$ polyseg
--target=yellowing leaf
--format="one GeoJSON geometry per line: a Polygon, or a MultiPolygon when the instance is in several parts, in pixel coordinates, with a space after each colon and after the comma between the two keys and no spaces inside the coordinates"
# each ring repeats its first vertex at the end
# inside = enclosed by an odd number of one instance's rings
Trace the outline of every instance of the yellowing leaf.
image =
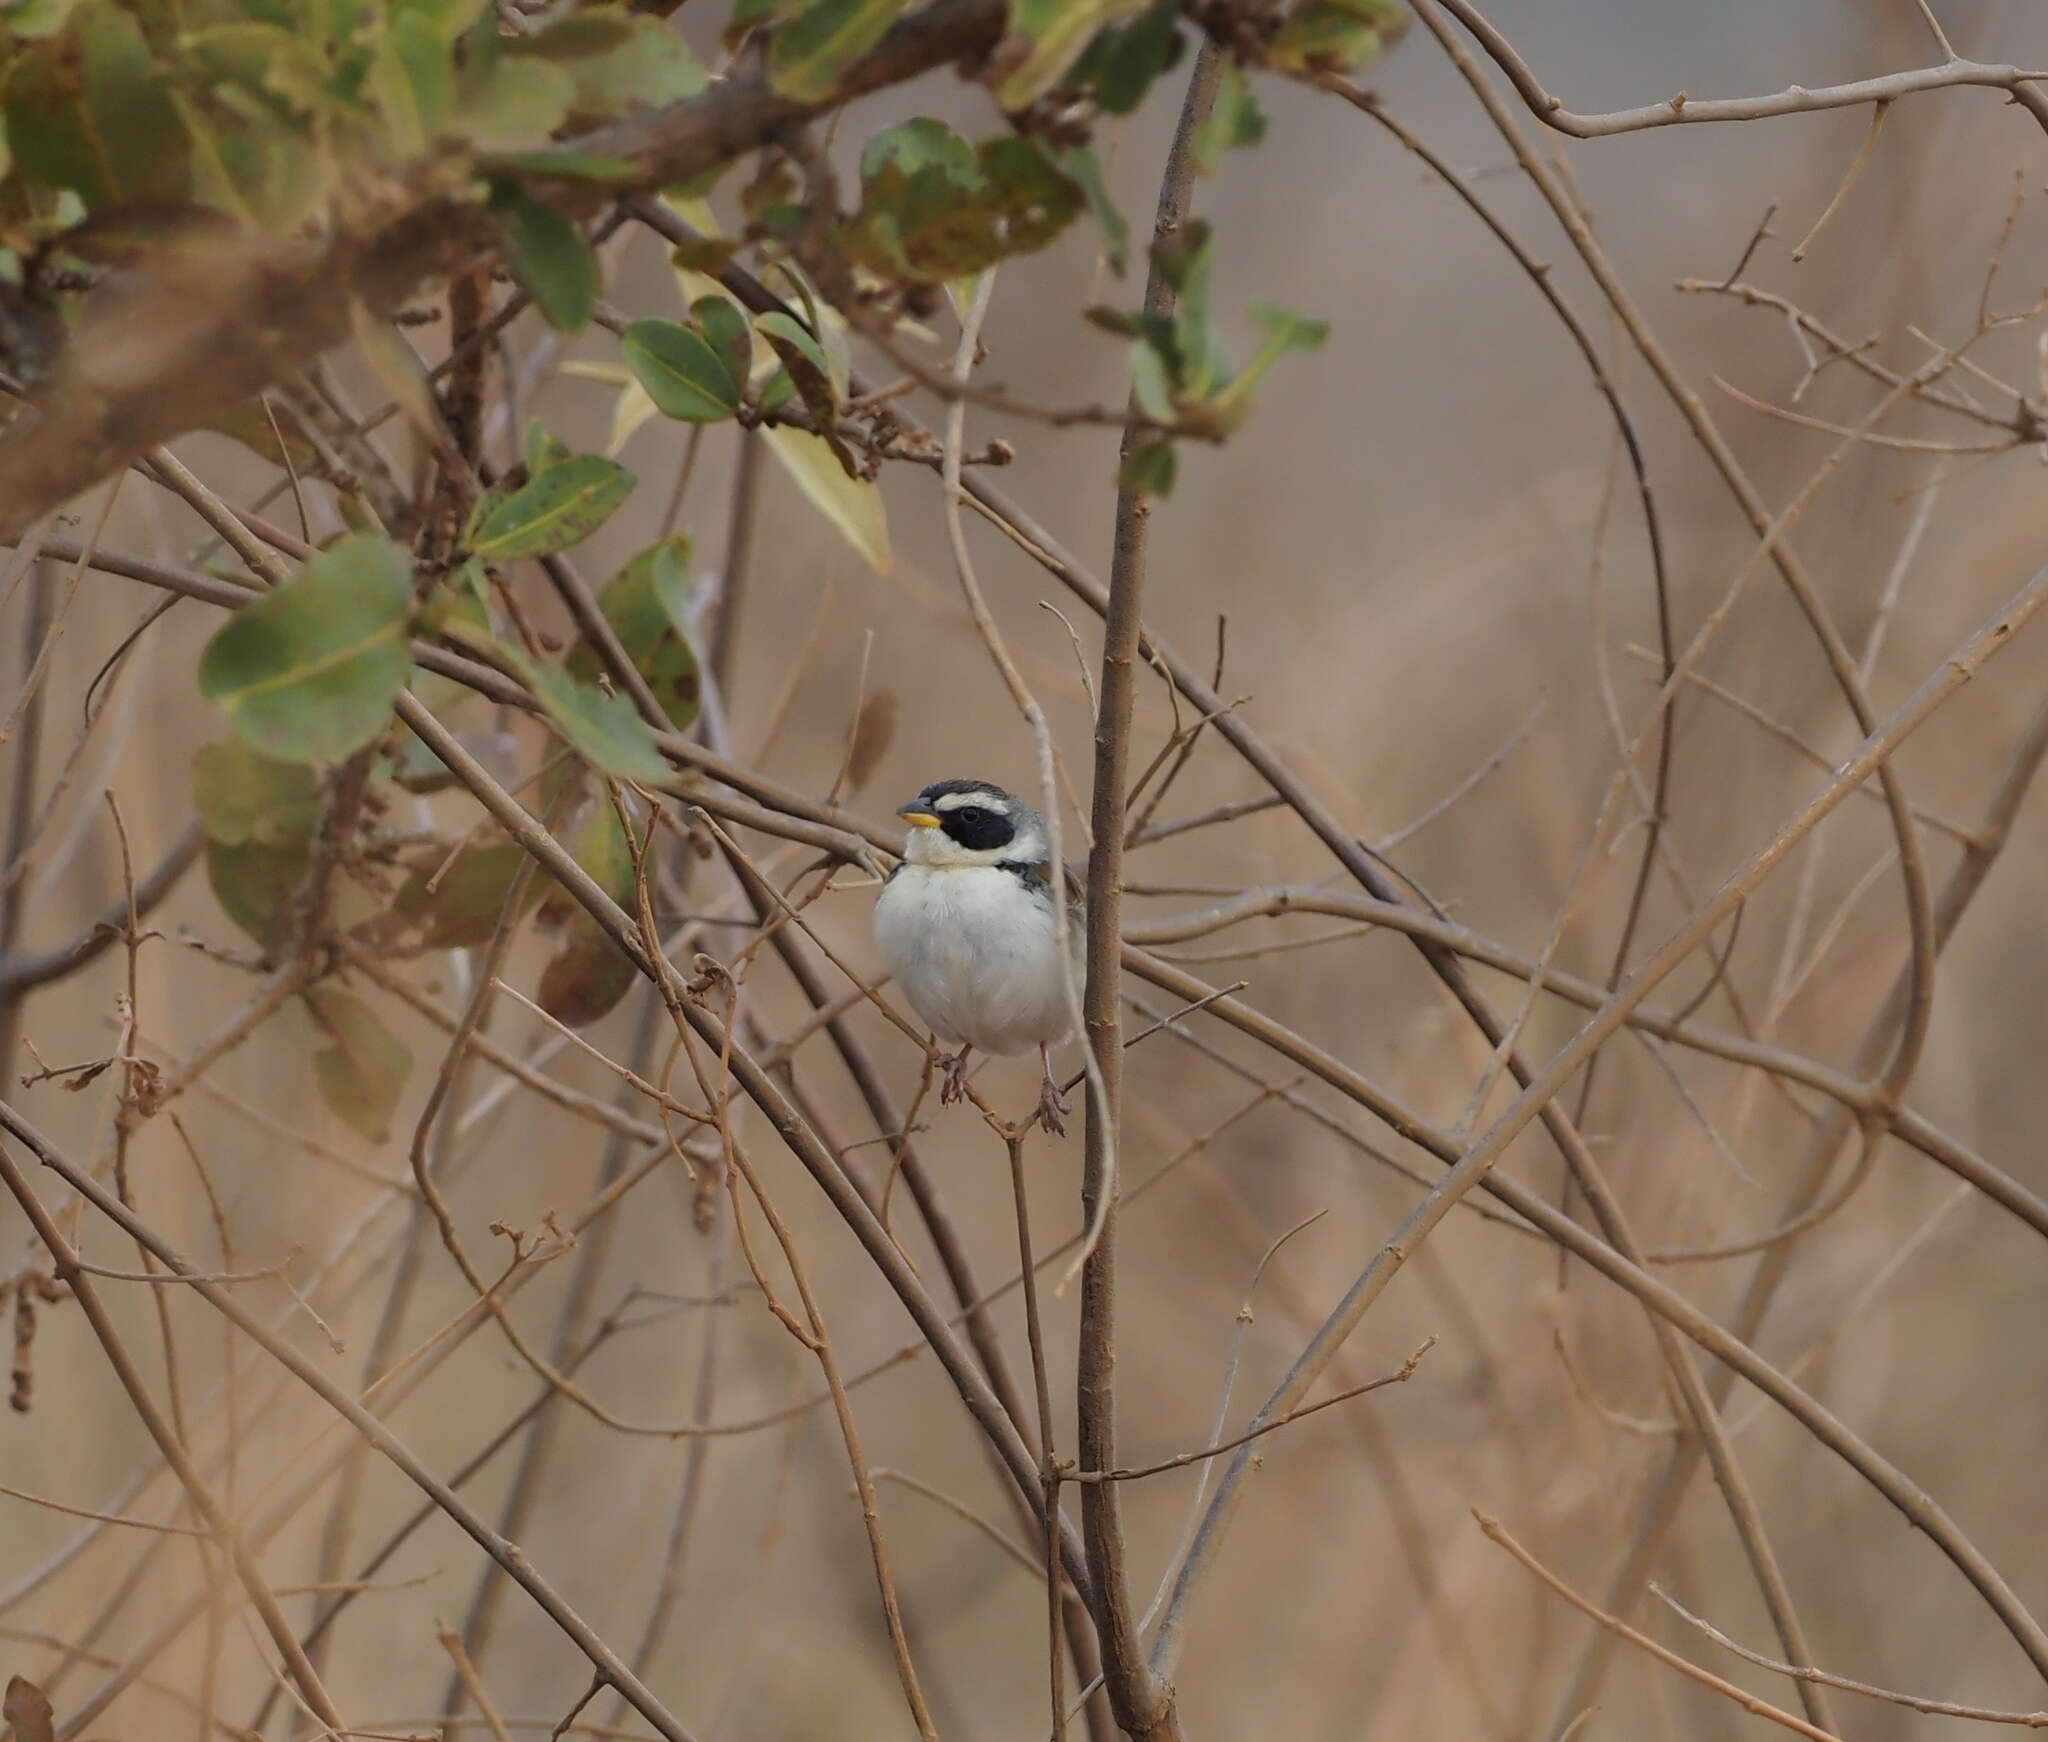
{"type": "Polygon", "coordinates": [[[892,562],[884,502],[874,482],[849,478],[826,442],[808,432],[786,427],[772,427],[759,434],[807,498],[877,573],[889,572],[892,562]]]}
{"type": "Polygon", "coordinates": [[[615,459],[636,431],[658,413],[654,402],[628,368],[593,360],[574,360],[561,365],[562,373],[616,387],[618,391],[613,407],[606,454],[615,459]]]}

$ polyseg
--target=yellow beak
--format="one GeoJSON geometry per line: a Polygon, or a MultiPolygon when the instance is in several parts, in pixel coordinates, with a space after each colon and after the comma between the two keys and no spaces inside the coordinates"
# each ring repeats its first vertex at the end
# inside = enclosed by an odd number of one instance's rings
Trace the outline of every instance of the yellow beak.
{"type": "Polygon", "coordinates": [[[922,827],[940,827],[940,819],[930,812],[919,810],[914,805],[901,808],[897,814],[913,826],[922,827]]]}

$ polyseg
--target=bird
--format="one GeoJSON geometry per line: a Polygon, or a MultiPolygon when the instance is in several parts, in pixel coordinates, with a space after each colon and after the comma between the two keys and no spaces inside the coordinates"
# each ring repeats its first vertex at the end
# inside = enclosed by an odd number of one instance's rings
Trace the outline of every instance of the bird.
{"type": "MultiPolygon", "coordinates": [[[[1064,879],[1052,866],[1049,834],[1038,811],[986,779],[935,780],[896,812],[909,826],[901,862],[884,883],[875,903],[873,932],[880,955],[917,1015],[942,1043],[958,1049],[942,1058],[941,1104],[955,1103],[965,1095],[967,1060],[973,1051],[1010,1056],[1037,1046],[1043,1070],[1038,1111],[1049,1132],[1063,1136],[1066,1107],[1052,1073],[1049,1050],[1073,1033],[1072,1011],[1059,951],[1056,902],[1065,899],[1064,879]]],[[[1079,981],[1084,930],[1080,907],[1069,903],[1067,932],[1076,985],[1079,981]]]]}

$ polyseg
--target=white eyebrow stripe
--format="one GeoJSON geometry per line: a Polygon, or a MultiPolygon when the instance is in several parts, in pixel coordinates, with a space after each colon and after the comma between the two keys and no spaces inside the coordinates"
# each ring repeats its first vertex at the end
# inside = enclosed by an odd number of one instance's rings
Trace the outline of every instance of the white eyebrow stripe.
{"type": "Polygon", "coordinates": [[[966,807],[971,805],[997,809],[1002,808],[1001,803],[994,795],[986,791],[975,791],[948,793],[933,800],[933,809],[949,811],[966,807]]]}

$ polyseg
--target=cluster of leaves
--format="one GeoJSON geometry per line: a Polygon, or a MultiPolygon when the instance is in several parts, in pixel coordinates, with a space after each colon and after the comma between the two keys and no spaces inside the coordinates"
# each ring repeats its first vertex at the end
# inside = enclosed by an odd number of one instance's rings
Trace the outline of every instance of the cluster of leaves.
{"type": "Polygon", "coordinates": [[[73,279],[173,230],[186,239],[220,223],[278,236],[314,218],[337,225],[388,203],[394,181],[410,195],[462,187],[480,170],[506,175],[561,128],[585,126],[700,91],[707,75],[665,22],[612,3],[586,6],[519,37],[504,34],[486,0],[182,0],[178,6],[136,5],[120,0],[21,0],[0,10],[0,286],[34,291],[39,267],[63,268],[73,279]]]}
{"type": "Polygon", "coordinates": [[[883,131],[868,141],[861,159],[862,202],[857,214],[841,229],[841,245],[855,262],[892,283],[929,286],[970,277],[1008,257],[1046,247],[1088,203],[1093,188],[1110,218],[1112,252],[1121,256],[1120,221],[1107,204],[1091,152],[1080,146],[1057,153],[1035,140],[1007,134],[972,145],[940,121],[921,117],[883,131]]]}
{"type": "Polygon", "coordinates": [[[761,425],[761,439],[813,504],[877,573],[891,566],[887,525],[881,495],[842,434],[849,390],[850,356],[837,319],[793,265],[779,268],[809,312],[809,322],[779,309],[751,316],[707,278],[679,260],[676,271],[688,304],[686,322],[651,317],[632,323],[621,337],[622,370],[583,364],[575,372],[615,383],[622,389],[612,437],[616,447],[648,416],[659,414],[683,423],[703,425],[735,420],[761,425]]]}
{"type": "MultiPolygon", "coordinates": [[[[324,840],[330,802],[322,771],[368,756],[366,819],[382,814],[388,786],[426,793],[448,783],[446,774],[391,717],[397,694],[409,686],[432,708],[451,709],[468,692],[414,666],[412,636],[434,634],[518,674],[567,752],[549,764],[539,798],[581,864],[622,905],[634,903],[634,861],[621,813],[638,802],[609,783],[666,781],[670,770],[631,701],[604,688],[601,651],[580,638],[560,664],[547,663],[498,631],[489,582],[495,565],[565,552],[600,527],[633,490],[633,475],[606,457],[572,454],[536,425],[527,442],[527,480],[480,500],[464,534],[465,561],[419,598],[409,557],[381,534],[348,534],[233,618],[209,642],[199,664],[200,689],[224,714],[232,735],[199,751],[192,773],[210,880],[225,913],[272,958],[313,945],[312,927],[345,933],[386,952],[475,947],[487,940],[507,909],[535,902],[558,942],[538,988],[542,1006],[572,1025],[597,1020],[625,994],[631,964],[586,914],[524,873],[532,893],[517,895],[526,855],[515,843],[480,823],[456,843],[416,842],[398,851],[396,890],[378,870],[393,858],[359,829],[349,840],[324,840]],[[318,858],[335,860],[325,914],[308,912],[318,858]]],[[[678,730],[695,721],[701,682],[689,635],[688,539],[672,535],[636,555],[599,591],[597,604],[618,643],[678,730]]],[[[368,1137],[384,1134],[411,1066],[406,1049],[361,998],[329,981],[311,986],[304,1001],[322,1036],[312,1058],[317,1084],[339,1115],[368,1137]]]]}
{"type": "MultiPolygon", "coordinates": [[[[1318,348],[1327,336],[1327,325],[1266,303],[1252,303],[1249,316],[1261,335],[1258,348],[1245,366],[1234,369],[1215,329],[1209,291],[1213,241],[1208,225],[1196,220],[1154,250],[1155,262],[1177,294],[1171,315],[1106,308],[1091,309],[1088,317],[1104,329],[1129,339],[1134,393],[1141,412],[1161,429],[1200,439],[1219,440],[1234,430],[1248,413],[1252,389],[1283,354],[1318,348]]],[[[1173,436],[1161,433],[1134,444],[1126,456],[1119,481],[1127,487],[1162,496],[1171,492],[1177,468],[1173,436]]]]}
{"type": "MultiPolygon", "coordinates": [[[[976,142],[927,117],[884,129],[862,151],[858,205],[819,226],[774,156],[746,194],[747,234],[716,246],[762,245],[799,311],[750,314],[679,255],[686,319],[639,319],[623,331],[618,364],[572,363],[619,387],[612,455],[571,453],[536,424],[514,480],[477,501],[451,564],[422,580],[408,552],[378,532],[343,536],[227,624],[204,651],[198,679],[233,731],[200,753],[193,772],[210,877],[226,913],[274,960],[344,929],[391,950],[471,948],[527,900],[559,938],[540,996],[565,1021],[592,1021],[631,980],[624,957],[581,911],[535,887],[517,845],[484,828],[455,842],[366,850],[388,788],[432,791],[444,773],[391,712],[403,688],[440,710],[463,693],[414,665],[414,637],[438,638],[514,675],[563,747],[542,778],[540,807],[593,876],[624,903],[633,897],[632,786],[667,782],[670,770],[632,699],[613,690],[600,650],[581,640],[557,663],[506,626],[497,607],[505,565],[567,552],[603,525],[635,487],[615,451],[644,417],[753,426],[808,496],[878,569],[889,559],[871,441],[851,416],[843,319],[795,264],[802,245],[830,251],[840,293],[896,295],[912,311],[1094,215],[1110,265],[1125,270],[1128,236],[1087,138],[1095,117],[1131,115],[1191,40],[1180,0],[1009,0],[1007,35],[981,74],[1013,126],[976,142]],[[367,773],[374,792],[341,841],[330,839],[340,767],[367,773]]],[[[551,324],[572,332],[590,321],[600,289],[599,263],[577,224],[533,194],[535,172],[613,180],[628,170],[553,143],[569,133],[701,91],[707,76],[668,24],[614,0],[556,9],[518,31],[481,0],[0,0],[0,346],[113,263],[217,234],[374,224],[431,196],[458,192],[489,202],[509,268],[551,324]]],[[[1091,318],[1129,341],[1135,395],[1153,430],[1125,460],[1125,483],[1159,493],[1173,484],[1176,438],[1220,439],[1243,419],[1253,386],[1283,353],[1321,343],[1320,324],[1254,304],[1260,345],[1243,368],[1230,364],[1211,319],[1209,233],[1191,225],[1157,261],[1179,293],[1172,316],[1096,309],[1091,318]]],[[[1265,134],[1247,68],[1303,75],[1356,67],[1392,34],[1392,0],[1309,0],[1235,13],[1226,0],[1202,19],[1231,48],[1215,113],[1194,143],[1202,165],[1265,134]]],[[[598,595],[613,636],[677,728],[695,718],[699,675],[688,637],[687,540],[671,537],[632,558],[598,595]]],[[[792,100],[825,100],[912,0],[736,0],[727,39],[760,35],[770,82],[792,100]]],[[[410,1065],[403,1047],[356,995],[320,978],[305,999],[323,1037],[313,1065],[327,1099],[366,1135],[385,1129],[410,1065]]],[[[394,343],[382,328],[363,337],[373,362],[394,343]]],[[[409,353],[390,375],[422,395],[409,353]]]]}

